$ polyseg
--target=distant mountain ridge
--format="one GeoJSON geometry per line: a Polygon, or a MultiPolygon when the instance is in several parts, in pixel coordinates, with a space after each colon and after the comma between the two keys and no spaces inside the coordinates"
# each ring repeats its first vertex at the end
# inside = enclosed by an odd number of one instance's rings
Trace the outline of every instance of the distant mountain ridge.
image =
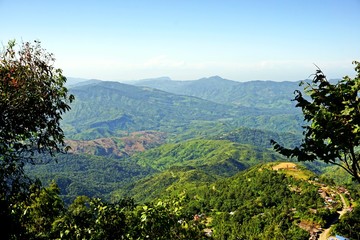
{"type": "Polygon", "coordinates": [[[247,126],[245,121],[239,119],[248,116],[257,117],[261,115],[266,115],[270,116],[281,113],[290,114],[294,114],[294,109],[279,109],[248,107],[240,105],[223,104],[193,96],[181,95],[167,92],[153,88],[141,86],[136,86],[117,82],[99,81],[93,80],[89,82],[84,82],[69,88],[70,92],[75,95],[75,100],[71,105],[72,110],[65,114],[62,121],[63,127],[67,137],[73,139],[81,139],[86,140],[106,137],[123,136],[130,132],[148,130],[152,130],[168,132],[183,126],[189,126],[192,122],[201,121],[233,121],[238,118],[238,124],[247,126]]]}
{"type": "MultiPolygon", "coordinates": [[[[303,90],[299,85],[300,81],[284,81],[280,82],[276,81],[253,80],[251,81],[241,82],[225,79],[218,76],[213,76],[211,77],[203,78],[196,80],[188,80],[184,81],[174,80],[168,77],[153,78],[131,81],[129,81],[122,83],[114,81],[116,83],[156,89],[166,92],[181,95],[195,97],[222,104],[264,109],[272,109],[294,111],[295,104],[291,101],[294,97],[294,90],[303,90]]],[[[110,82],[91,79],[85,79],[69,78],[69,82],[67,85],[71,88],[76,88],[87,85],[96,84],[101,84],[101,82],[110,82]]]]}
{"type": "Polygon", "coordinates": [[[215,76],[207,78],[202,78],[197,80],[185,81],[173,81],[158,79],[151,79],[132,82],[135,86],[145,86],[161,90],[172,93],[197,97],[223,104],[232,104],[249,107],[272,109],[290,109],[294,107],[294,103],[292,102],[294,90],[301,89],[299,86],[300,81],[291,82],[291,81],[278,82],[274,81],[262,81],[258,80],[245,82],[240,82],[224,79],[218,76],[215,76]]]}
{"type": "Polygon", "coordinates": [[[118,136],[127,132],[147,130],[160,130],[163,128],[172,128],[179,125],[188,124],[192,121],[197,120],[203,120],[210,121],[234,117],[244,113],[252,111],[251,109],[244,111],[242,109],[212,102],[198,98],[189,96],[182,96],[146,87],[141,87],[115,82],[91,82],[90,84],[71,87],[70,92],[75,95],[76,100],[71,106],[72,110],[65,114],[63,118],[63,127],[68,137],[75,138],[79,134],[84,134],[88,135],[87,139],[92,139],[101,137],[118,136]]]}

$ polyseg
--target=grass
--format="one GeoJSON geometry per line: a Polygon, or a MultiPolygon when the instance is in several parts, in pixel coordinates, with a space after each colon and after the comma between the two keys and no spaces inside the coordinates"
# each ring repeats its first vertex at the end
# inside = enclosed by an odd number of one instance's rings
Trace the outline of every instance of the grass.
{"type": "Polygon", "coordinates": [[[290,162],[282,162],[278,164],[273,166],[272,165],[272,169],[293,177],[297,179],[306,180],[308,180],[311,176],[311,174],[307,171],[300,168],[299,167],[299,166],[294,163],[290,162]]]}

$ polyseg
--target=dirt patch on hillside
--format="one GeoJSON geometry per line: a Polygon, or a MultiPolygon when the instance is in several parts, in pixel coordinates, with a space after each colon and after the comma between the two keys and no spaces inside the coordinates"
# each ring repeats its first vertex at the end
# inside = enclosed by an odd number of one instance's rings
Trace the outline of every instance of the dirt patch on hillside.
{"type": "Polygon", "coordinates": [[[285,162],[281,163],[272,167],[273,170],[284,170],[282,169],[291,170],[295,170],[297,169],[297,165],[293,163],[289,162],[285,162]]]}
{"type": "Polygon", "coordinates": [[[121,137],[103,138],[91,140],[65,140],[66,144],[71,147],[70,153],[76,153],[74,154],[84,153],[86,154],[103,156],[118,157],[130,156],[137,152],[141,152],[146,150],[160,145],[164,143],[166,139],[166,134],[161,132],[151,131],[143,131],[139,132],[134,132],[125,137],[121,137]]]}
{"type": "Polygon", "coordinates": [[[306,231],[310,233],[310,235],[315,235],[313,234],[318,233],[322,230],[320,230],[320,225],[316,223],[314,223],[307,221],[304,220],[302,221],[297,225],[301,228],[306,231]]]}

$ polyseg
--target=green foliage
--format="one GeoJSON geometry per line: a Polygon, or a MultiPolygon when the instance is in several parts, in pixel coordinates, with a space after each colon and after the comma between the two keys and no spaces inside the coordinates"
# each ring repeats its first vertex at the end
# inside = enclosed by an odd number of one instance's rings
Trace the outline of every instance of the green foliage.
{"type": "Polygon", "coordinates": [[[17,53],[15,47],[15,42],[9,42],[8,47],[1,53],[0,74],[0,110],[1,114],[0,123],[0,155],[13,157],[15,155],[21,154],[22,157],[35,149],[41,152],[46,151],[61,151],[60,145],[64,143],[64,135],[59,125],[61,114],[70,109],[69,103],[75,98],[71,95],[68,95],[67,90],[64,86],[66,79],[62,74],[61,69],[56,69],[52,66],[54,59],[53,55],[48,53],[41,47],[39,41],[33,45],[28,42],[23,44],[17,53]]]}
{"type": "Polygon", "coordinates": [[[308,126],[304,126],[304,139],[300,146],[293,149],[288,149],[283,147],[277,143],[273,142],[275,149],[286,156],[291,157],[295,157],[300,161],[312,161],[319,159],[327,163],[338,165],[347,171],[352,176],[360,182],[360,169],[359,154],[356,150],[360,143],[360,101],[359,97],[360,81],[360,62],[354,62],[357,75],[353,79],[347,76],[336,84],[329,83],[321,70],[317,70],[312,83],[307,83],[305,90],[310,97],[310,101],[304,97],[300,91],[296,91],[295,101],[297,101],[297,107],[301,108],[304,116],[304,120],[308,122],[308,126]]]}
{"type": "Polygon", "coordinates": [[[14,211],[19,216],[22,227],[26,230],[22,237],[22,238],[37,239],[47,239],[51,238],[50,232],[51,232],[53,222],[61,215],[63,214],[64,208],[63,202],[59,195],[60,191],[58,187],[55,183],[51,183],[49,187],[43,188],[37,185],[32,185],[30,192],[31,192],[28,198],[22,202],[18,203],[14,205],[14,211]]]}
{"type": "Polygon", "coordinates": [[[300,136],[296,134],[288,133],[279,133],[271,131],[265,130],[246,128],[243,127],[217,136],[214,138],[217,139],[230,140],[230,141],[239,143],[243,144],[247,144],[259,147],[267,148],[271,148],[271,139],[279,139],[279,142],[284,145],[290,147],[294,147],[300,143],[300,136]]]}
{"type": "Polygon", "coordinates": [[[324,167],[324,171],[321,177],[322,182],[327,182],[323,180],[326,179],[328,179],[328,183],[330,181],[334,184],[341,185],[345,185],[352,184],[353,182],[351,175],[350,175],[342,168],[338,166],[330,166],[325,168],[324,167]]]}
{"type": "Polygon", "coordinates": [[[69,95],[67,90],[64,86],[66,79],[62,74],[61,69],[56,69],[53,65],[54,59],[53,55],[46,52],[36,40],[34,44],[27,42],[22,44],[18,50],[15,41],[11,41],[0,54],[0,204],[1,208],[0,215],[1,222],[5,228],[2,233],[5,239],[14,234],[21,236],[21,230],[19,226],[19,216],[15,215],[13,207],[31,194],[30,185],[32,181],[25,175],[23,169],[25,162],[37,163],[33,156],[35,152],[43,153],[47,152],[52,153],[66,150],[64,146],[64,134],[60,126],[61,115],[71,109],[69,105],[74,99],[73,95],[69,95]]]}
{"type": "Polygon", "coordinates": [[[208,212],[213,219],[211,223],[213,227],[215,239],[281,239],[285,236],[290,239],[309,239],[309,234],[297,226],[297,219],[306,219],[309,221],[323,222],[321,215],[315,215],[309,211],[309,208],[321,208],[323,205],[323,201],[317,192],[317,187],[310,184],[305,181],[296,179],[277,172],[267,169],[267,164],[262,166],[258,166],[227,179],[223,179],[216,182],[207,187],[188,192],[190,198],[195,194],[197,200],[193,200],[197,207],[191,207],[197,209],[201,212],[208,212]]]}
{"type": "Polygon", "coordinates": [[[85,195],[89,197],[100,197],[109,200],[109,194],[115,190],[123,187],[129,183],[144,177],[154,172],[151,168],[141,166],[126,159],[119,160],[115,159],[88,155],[62,154],[55,157],[59,159],[57,162],[53,160],[41,165],[26,165],[26,173],[31,176],[38,177],[42,182],[47,183],[54,179],[61,189],[61,194],[66,203],[72,202],[78,195],[85,195]]]}
{"type": "Polygon", "coordinates": [[[98,240],[107,239],[127,239],[131,240],[140,239],[206,239],[202,231],[203,225],[200,223],[192,220],[191,216],[187,216],[183,210],[183,197],[160,200],[140,206],[136,206],[132,199],[122,199],[114,203],[105,202],[97,198],[91,198],[83,196],[78,196],[68,208],[64,207],[63,203],[59,196],[59,189],[56,184],[52,184],[47,188],[42,188],[37,185],[33,185],[30,190],[29,198],[21,202],[14,204],[12,216],[17,217],[19,224],[17,232],[8,235],[4,235],[7,229],[2,229],[1,237],[7,239],[94,239],[98,240]]]}
{"type": "Polygon", "coordinates": [[[72,204],[70,205],[65,213],[53,222],[52,235],[54,238],[61,239],[122,239],[125,235],[127,230],[126,221],[126,212],[134,208],[134,203],[129,199],[125,199],[117,203],[111,204],[103,202],[99,199],[91,199],[87,197],[81,196],[76,198],[72,204]]]}
{"type": "Polygon", "coordinates": [[[187,216],[183,210],[183,198],[172,198],[174,199],[159,200],[154,202],[137,208],[135,217],[140,220],[137,224],[138,233],[134,239],[174,239],[207,239],[202,231],[202,224],[192,219],[187,216]]]}
{"type": "Polygon", "coordinates": [[[77,197],[69,207],[65,207],[59,197],[59,188],[53,184],[48,189],[32,188],[32,193],[29,199],[17,205],[16,210],[21,216],[22,236],[28,239],[209,239],[205,235],[204,228],[213,230],[213,239],[280,239],[284,237],[292,239],[309,239],[309,234],[297,225],[301,221],[324,225],[331,216],[331,212],[323,208],[323,200],[317,192],[318,187],[306,181],[289,176],[277,171],[272,170],[273,164],[262,164],[228,178],[217,180],[210,184],[205,180],[201,183],[185,186],[181,189],[181,185],[197,178],[202,179],[203,175],[194,174],[193,168],[173,168],[168,171],[175,178],[184,179],[179,181],[178,189],[171,189],[175,194],[171,197],[166,197],[140,205],[135,205],[132,199],[119,199],[113,203],[105,202],[97,198],[91,198],[83,196],[77,197]],[[309,210],[316,209],[317,213],[309,210]]]}
{"type": "Polygon", "coordinates": [[[178,193],[189,188],[205,183],[210,183],[219,178],[231,176],[253,165],[263,162],[271,162],[281,160],[282,157],[271,151],[249,145],[245,145],[223,140],[212,140],[198,139],[177,143],[165,144],[159,147],[151,149],[145,152],[134,155],[131,160],[138,163],[139,165],[149,167],[160,172],[130,184],[126,187],[112,193],[115,198],[126,196],[131,196],[140,201],[150,200],[156,197],[163,196],[174,191],[178,193]]]}
{"type": "Polygon", "coordinates": [[[269,112],[265,111],[261,111],[256,114],[251,115],[239,116],[238,118],[234,119],[235,125],[254,129],[267,130],[271,129],[271,131],[283,133],[287,132],[297,135],[302,133],[301,125],[303,124],[303,119],[301,119],[301,115],[297,113],[289,113],[285,114],[270,110],[269,112]]]}
{"type": "Polygon", "coordinates": [[[132,159],[142,165],[146,165],[158,170],[162,170],[167,169],[172,166],[185,166],[202,167],[203,170],[207,169],[216,175],[230,176],[237,172],[246,168],[247,166],[261,162],[266,162],[280,160],[282,157],[271,151],[250,145],[245,145],[223,140],[216,140],[196,139],[174,144],[165,144],[157,148],[151,149],[145,152],[134,155],[132,159]],[[223,163],[223,168],[218,168],[222,165],[223,163]]]}
{"type": "Polygon", "coordinates": [[[76,198],[72,204],[60,215],[52,222],[52,227],[48,233],[49,238],[56,239],[125,239],[133,240],[138,239],[205,239],[204,235],[201,230],[201,224],[193,221],[184,215],[182,208],[182,198],[176,198],[158,201],[144,205],[136,206],[131,199],[122,199],[115,203],[108,203],[96,198],[90,198],[83,196],[76,198]]]}
{"type": "Polygon", "coordinates": [[[350,239],[360,239],[360,208],[358,204],[356,207],[354,207],[353,211],[346,214],[341,218],[339,222],[335,227],[334,232],[338,234],[346,237],[350,239]]]}
{"type": "Polygon", "coordinates": [[[190,186],[213,181],[223,176],[230,176],[260,162],[270,162],[283,159],[272,151],[248,145],[244,145],[222,140],[193,140],[175,144],[167,144],[137,154],[130,158],[125,158],[120,160],[88,155],[68,154],[55,156],[58,161],[47,159],[46,164],[36,165],[27,165],[25,169],[30,176],[38,177],[42,182],[47,183],[54,179],[61,189],[61,195],[67,204],[80,195],[85,195],[91,197],[101,197],[108,200],[112,197],[118,199],[123,196],[131,196],[140,201],[149,200],[166,193],[166,188],[183,189],[178,187],[190,186]],[[159,170],[167,170],[155,175],[159,170]]]}
{"type": "MultiPolygon", "coordinates": [[[[170,195],[174,196],[185,193],[186,200],[181,206],[188,217],[196,214],[207,215],[203,220],[207,228],[211,228],[214,232],[214,239],[235,239],[239,238],[246,239],[280,239],[284,237],[292,239],[309,239],[309,233],[299,227],[299,222],[325,226],[328,220],[332,218],[333,213],[325,209],[323,200],[318,193],[318,186],[312,184],[302,178],[295,178],[293,174],[289,174],[285,171],[272,171],[273,163],[259,165],[239,173],[229,178],[211,179],[202,171],[193,167],[173,167],[145,180],[140,181],[139,185],[132,190],[130,194],[135,193],[139,200],[142,192],[144,197],[145,195],[165,197],[170,195]],[[198,177],[206,181],[197,181],[198,177]]],[[[302,175],[314,176],[300,166],[295,169],[302,175]]],[[[287,170],[291,172],[296,170],[287,170]]]]}
{"type": "Polygon", "coordinates": [[[125,196],[130,196],[134,198],[137,202],[149,202],[157,198],[163,198],[169,196],[176,196],[189,189],[191,189],[207,184],[212,183],[219,178],[201,168],[189,167],[172,167],[169,169],[161,172],[139,180],[112,193],[113,199],[120,199],[125,196]]]}

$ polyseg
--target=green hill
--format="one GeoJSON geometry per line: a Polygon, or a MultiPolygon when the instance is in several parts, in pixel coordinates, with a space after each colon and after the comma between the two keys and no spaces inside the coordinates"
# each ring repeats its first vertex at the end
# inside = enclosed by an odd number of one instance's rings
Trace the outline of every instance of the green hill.
{"type": "Polygon", "coordinates": [[[175,166],[188,166],[205,168],[207,166],[213,166],[212,171],[219,175],[228,176],[233,174],[246,166],[252,165],[261,162],[268,162],[282,159],[284,158],[273,151],[267,150],[262,148],[249,145],[238,144],[227,140],[216,140],[196,139],[183,142],[165,144],[159,147],[151,149],[145,152],[137,154],[132,157],[132,160],[143,166],[148,166],[159,171],[175,166]],[[235,166],[235,169],[221,169],[217,166],[221,164],[235,166]],[[236,166],[236,163],[241,165],[236,166]]]}
{"type": "Polygon", "coordinates": [[[130,159],[142,166],[152,168],[159,171],[155,174],[130,184],[126,187],[112,193],[116,197],[127,196],[132,196],[139,201],[145,201],[153,199],[155,197],[165,196],[181,190],[187,189],[204,184],[208,184],[218,179],[229,177],[254,165],[260,163],[284,160],[284,158],[271,151],[261,148],[249,145],[245,145],[223,140],[189,140],[189,141],[173,144],[166,144],[135,155],[130,159]]]}
{"type": "Polygon", "coordinates": [[[266,109],[280,110],[284,112],[294,111],[294,105],[291,101],[295,89],[299,89],[299,81],[295,82],[287,81],[283,82],[267,81],[256,81],[240,82],[224,79],[218,76],[208,77],[197,80],[187,81],[173,81],[166,79],[158,79],[144,80],[133,83],[138,86],[146,86],[177,94],[193,96],[212,101],[223,104],[227,104],[243,106],[255,108],[266,109]]]}
{"type": "Polygon", "coordinates": [[[151,201],[156,198],[182,199],[181,210],[191,216],[198,216],[199,221],[205,224],[207,228],[212,230],[215,239],[237,239],[236,237],[243,239],[278,239],[285,235],[290,239],[309,239],[310,231],[325,226],[327,221],[331,220],[336,211],[327,209],[323,199],[318,192],[319,186],[307,180],[314,178],[315,174],[300,165],[289,162],[275,162],[258,164],[244,171],[239,172],[230,177],[214,177],[198,167],[173,167],[138,181],[121,190],[113,192],[112,196],[116,199],[127,194],[139,201],[151,201]]]}
{"type": "Polygon", "coordinates": [[[116,190],[118,196],[129,195],[141,200],[166,194],[168,188],[174,189],[178,186],[195,185],[202,183],[209,183],[222,177],[228,177],[246,169],[250,166],[263,162],[271,162],[284,159],[274,152],[262,148],[249,145],[240,144],[225,140],[212,140],[199,139],[176,143],[170,143],[125,157],[114,156],[115,152],[99,152],[95,154],[111,157],[104,157],[80,154],[57,155],[57,161],[53,160],[46,164],[27,166],[28,174],[40,178],[45,184],[54,179],[60,187],[64,198],[71,199],[78,195],[84,195],[109,199],[110,194],[116,190]]]}
{"type": "Polygon", "coordinates": [[[274,139],[283,145],[287,147],[292,147],[299,146],[301,141],[301,135],[297,134],[289,133],[280,133],[272,131],[257,129],[246,128],[242,128],[236,129],[232,131],[223,133],[218,135],[213,138],[218,139],[227,140],[243,144],[248,144],[260,147],[267,148],[273,148],[269,140],[274,139]]]}
{"type": "Polygon", "coordinates": [[[66,202],[72,201],[76,196],[83,195],[91,197],[98,197],[110,200],[109,199],[110,192],[123,187],[132,182],[155,172],[153,169],[136,164],[125,159],[119,160],[96,156],[72,154],[61,154],[56,157],[56,159],[43,159],[47,164],[29,165],[26,166],[26,172],[32,177],[39,178],[45,185],[54,180],[60,186],[62,196],[66,202]]]}
{"type": "Polygon", "coordinates": [[[208,227],[213,229],[215,240],[218,236],[227,239],[280,239],[284,236],[289,239],[309,239],[309,232],[303,230],[311,227],[316,228],[325,225],[327,220],[331,213],[326,209],[322,199],[318,192],[318,186],[312,184],[305,180],[295,178],[278,171],[272,170],[269,164],[262,164],[228,178],[221,179],[213,183],[206,187],[199,188],[188,191],[188,197],[193,200],[189,202],[188,209],[193,212],[204,213],[211,222],[208,227]]]}
{"type": "Polygon", "coordinates": [[[146,202],[151,201],[157,198],[162,197],[176,196],[186,189],[192,189],[203,185],[209,184],[220,178],[217,176],[215,176],[200,168],[190,167],[170,167],[172,168],[142,179],[128,185],[111,193],[113,200],[124,198],[122,197],[132,197],[137,202],[146,202]]]}

